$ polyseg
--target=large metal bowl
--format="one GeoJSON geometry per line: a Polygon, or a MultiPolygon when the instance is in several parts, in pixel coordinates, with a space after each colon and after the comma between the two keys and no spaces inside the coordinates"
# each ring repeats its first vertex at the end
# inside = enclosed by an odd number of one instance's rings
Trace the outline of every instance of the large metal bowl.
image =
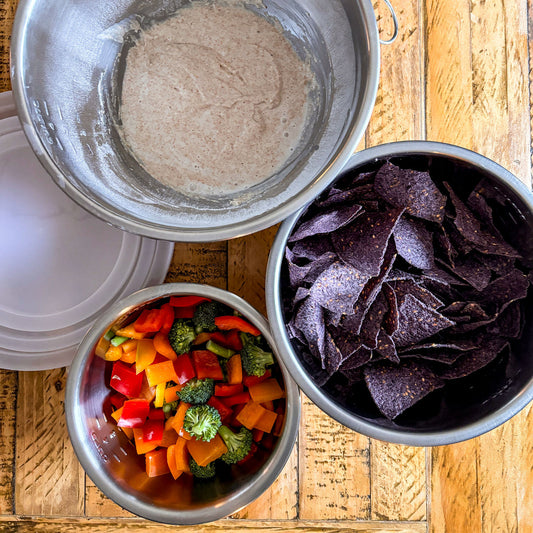
{"type": "MultiPolygon", "coordinates": [[[[448,444],[472,438],[491,430],[511,418],[533,399],[533,293],[531,287],[526,302],[525,321],[522,338],[513,345],[512,356],[507,365],[492,367],[486,371],[478,371],[476,377],[466,378],[446,396],[436,398],[433,404],[415,408],[417,413],[398,421],[390,421],[369,405],[370,400],[365,398],[366,390],[354,395],[349,405],[327,387],[318,386],[290,340],[286,329],[283,296],[285,288],[284,257],[286,244],[299,218],[305,212],[304,207],[285,221],[280,227],[269,257],[266,285],[268,317],[282,359],[292,376],[305,394],[323,411],[346,426],[358,432],[377,439],[409,445],[428,446],[448,444]]],[[[387,144],[365,150],[354,155],[346,167],[346,171],[362,172],[378,168],[386,160],[406,168],[427,169],[429,165],[442,179],[454,184],[486,178],[492,181],[506,198],[506,206],[497,215],[500,229],[508,241],[533,261],[533,195],[515,176],[488,158],[460,147],[434,142],[413,141],[387,144]]]]}
{"type": "Polygon", "coordinates": [[[240,297],[226,291],[205,285],[182,283],[175,283],[156,286],[141,290],[119,301],[100,316],[81,343],[69,372],[66,390],[65,409],[69,435],[78,459],[89,476],[105,495],[132,513],[155,521],[172,524],[197,524],[217,520],[235,512],[260,496],[275,480],[281,472],[291,453],[297,437],[300,414],[300,401],[298,388],[279,359],[268,324],[263,316],[240,297]],[[182,475],[174,484],[167,476],[147,478],[143,463],[123,433],[116,430],[116,425],[105,416],[103,408],[111,390],[106,385],[106,371],[110,365],[95,355],[95,345],[102,335],[115,323],[126,319],[146,306],[173,295],[190,295],[201,295],[226,304],[239,312],[259,329],[272,348],[281,368],[286,394],[286,414],[283,430],[271,454],[261,453],[228,476],[193,484],[191,476],[182,475]]]}
{"type": "Polygon", "coordinates": [[[273,225],[312,199],[345,164],[364,132],[374,104],[379,76],[380,51],[376,19],[370,0],[264,0],[262,8],[250,6],[269,19],[277,21],[299,55],[309,61],[317,82],[312,97],[315,108],[305,130],[304,137],[291,160],[275,175],[244,192],[220,197],[191,198],[162,185],[148,175],[123,146],[115,125],[120,89],[113,86],[124,68],[123,52],[127,35],[151,21],[166,18],[191,0],[52,0],[46,1],[20,0],[12,36],[12,82],[19,115],[31,146],[54,180],[70,197],[96,215],[125,230],[155,238],[182,241],[209,241],[225,239],[253,232],[273,225]]]}

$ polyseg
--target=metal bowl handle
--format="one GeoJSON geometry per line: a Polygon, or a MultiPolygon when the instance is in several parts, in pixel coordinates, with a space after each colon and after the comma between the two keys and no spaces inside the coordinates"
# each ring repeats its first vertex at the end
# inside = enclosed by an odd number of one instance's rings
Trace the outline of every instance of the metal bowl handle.
{"type": "Polygon", "coordinates": [[[393,23],[393,34],[388,40],[384,40],[380,38],[379,40],[382,45],[388,45],[393,43],[396,39],[398,35],[399,29],[398,19],[395,12],[394,8],[389,0],[383,0],[390,12],[392,17],[393,23]]]}

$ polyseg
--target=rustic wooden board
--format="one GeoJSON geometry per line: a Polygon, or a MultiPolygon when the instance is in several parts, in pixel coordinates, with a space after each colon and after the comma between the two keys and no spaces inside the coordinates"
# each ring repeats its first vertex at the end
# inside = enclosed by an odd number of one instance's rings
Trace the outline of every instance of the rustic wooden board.
{"type": "MultiPolygon", "coordinates": [[[[277,483],[259,499],[229,519],[205,526],[179,528],[184,531],[330,532],[366,531],[387,532],[533,532],[533,405],[496,430],[468,442],[428,450],[382,443],[353,433],[323,414],[304,396],[299,441],[277,483]]],[[[425,138],[458,144],[478,151],[498,161],[531,187],[532,73],[530,69],[533,0],[415,0],[393,0],[401,26],[398,39],[393,46],[382,46],[380,86],[370,125],[358,149],[390,141],[425,138]]],[[[0,531],[13,532],[130,531],[135,533],[174,530],[173,526],[163,526],[135,518],[106,498],[83,473],[68,441],[63,413],[65,369],[33,373],[0,371],[0,531]]],[[[173,261],[166,281],[195,281],[233,290],[264,313],[264,274],[268,252],[276,227],[228,242],[201,244],[176,243],[173,261]]],[[[0,0],[0,90],[9,90],[9,39],[17,0],[0,0]]],[[[391,18],[382,1],[372,0],[383,38],[390,34],[391,18]]]]}

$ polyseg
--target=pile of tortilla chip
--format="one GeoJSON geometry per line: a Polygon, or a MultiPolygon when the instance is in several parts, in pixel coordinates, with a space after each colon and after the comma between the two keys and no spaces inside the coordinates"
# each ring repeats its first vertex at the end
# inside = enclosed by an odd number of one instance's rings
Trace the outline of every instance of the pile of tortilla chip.
{"type": "Polygon", "coordinates": [[[334,377],[341,377],[346,389],[364,382],[373,401],[384,416],[392,420],[434,391],[481,369],[509,351],[510,342],[520,337],[524,319],[522,305],[530,284],[531,270],[519,252],[504,239],[496,224],[493,209],[498,200],[498,190],[489,180],[480,180],[472,190],[456,192],[448,182],[432,180],[431,172],[400,168],[388,160],[376,170],[345,175],[307,209],[296,225],[286,247],[285,265],[288,288],[285,297],[285,312],[289,336],[317,385],[322,386],[334,377]]]}

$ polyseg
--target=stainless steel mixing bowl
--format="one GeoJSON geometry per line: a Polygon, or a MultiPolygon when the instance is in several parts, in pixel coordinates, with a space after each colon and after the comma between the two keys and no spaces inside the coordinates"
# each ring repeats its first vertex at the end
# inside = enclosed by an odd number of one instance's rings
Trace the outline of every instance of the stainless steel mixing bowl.
{"type": "Polygon", "coordinates": [[[96,343],[112,324],[126,319],[146,306],[173,295],[198,294],[226,304],[239,312],[260,329],[261,333],[273,349],[276,360],[280,361],[268,324],[263,316],[242,299],[234,294],[210,286],[184,283],[176,283],[156,286],[141,290],[119,301],[100,316],[81,343],[69,372],[66,390],[65,409],[69,435],[78,458],[90,478],[107,496],[132,513],[156,521],[173,524],[199,524],[219,519],[237,511],[261,495],[278,477],[290,455],[298,433],[300,410],[299,390],[281,362],[280,364],[286,393],[286,415],[282,433],[270,455],[262,452],[224,478],[219,477],[193,484],[191,476],[181,475],[174,484],[167,476],[148,478],[145,473],[144,462],[122,432],[116,430],[116,425],[104,413],[103,407],[110,391],[106,384],[106,377],[111,365],[94,354],[96,343]]]}
{"type": "Polygon", "coordinates": [[[370,118],[378,85],[380,56],[377,26],[371,0],[263,0],[263,8],[248,6],[268,18],[279,23],[298,54],[309,62],[317,80],[312,96],[315,108],[300,145],[282,170],[262,183],[241,193],[218,197],[190,198],[160,184],[146,173],[123,146],[113,119],[117,114],[120,90],[114,86],[124,68],[122,49],[128,46],[130,34],[152,21],[167,17],[192,0],[50,0],[46,1],[20,0],[12,36],[12,82],[19,115],[30,143],[42,163],[55,181],[70,197],[96,215],[123,229],[154,238],[184,241],[209,241],[229,238],[253,232],[273,225],[312,199],[344,165],[359,141],[370,118]]]}
{"type": "MultiPolygon", "coordinates": [[[[292,376],[305,394],[326,413],[349,428],[371,437],[386,441],[409,445],[428,446],[448,444],[475,437],[496,427],[515,415],[533,399],[533,291],[530,286],[525,309],[525,321],[522,338],[514,343],[511,357],[507,365],[497,365],[478,372],[470,378],[465,378],[456,386],[447,389],[448,393],[433,397],[432,403],[415,407],[415,413],[392,422],[377,411],[364,388],[354,391],[349,403],[326,385],[321,387],[314,382],[313,377],[290,340],[285,325],[284,295],[286,279],[283,266],[286,243],[305,207],[285,221],[280,227],[271,251],[268,264],[266,286],[268,317],[281,357],[292,376]]],[[[459,147],[437,142],[412,141],[386,144],[361,151],[352,157],[346,167],[345,171],[362,172],[375,169],[388,160],[403,167],[425,170],[431,165],[432,176],[459,185],[486,178],[496,185],[506,200],[505,208],[495,213],[498,226],[509,242],[533,263],[533,196],[523,183],[502,167],[484,156],[459,147]]]]}

